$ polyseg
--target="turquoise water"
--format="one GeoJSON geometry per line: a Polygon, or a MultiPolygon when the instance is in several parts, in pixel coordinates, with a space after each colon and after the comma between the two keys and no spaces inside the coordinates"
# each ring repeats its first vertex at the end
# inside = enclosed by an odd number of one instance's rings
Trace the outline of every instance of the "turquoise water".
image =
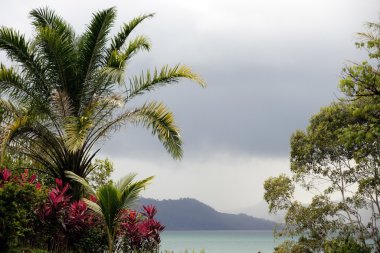
{"type": "Polygon", "coordinates": [[[177,253],[182,252],[186,249],[191,253],[193,249],[197,253],[204,249],[206,253],[256,253],[259,251],[262,253],[272,253],[275,246],[279,244],[284,240],[280,239],[274,239],[272,231],[166,231],[161,234],[161,247],[162,251],[167,250],[171,250],[177,253]]]}

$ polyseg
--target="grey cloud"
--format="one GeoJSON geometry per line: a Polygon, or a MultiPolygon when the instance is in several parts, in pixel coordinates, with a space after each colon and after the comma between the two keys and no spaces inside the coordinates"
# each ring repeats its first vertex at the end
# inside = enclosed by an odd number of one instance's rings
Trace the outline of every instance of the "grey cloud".
{"type": "MultiPolygon", "coordinates": [[[[189,2],[167,0],[159,1],[141,1],[137,3],[117,1],[83,1],[74,3],[79,8],[71,9],[72,3],[37,1],[24,2],[18,1],[10,5],[12,16],[6,16],[3,9],[0,21],[4,25],[16,27],[27,34],[31,33],[27,13],[32,8],[49,5],[74,25],[76,31],[81,32],[89,21],[92,12],[114,5],[119,13],[115,27],[141,13],[157,12],[156,17],[144,23],[135,34],[146,34],[152,38],[153,48],[150,53],[143,53],[131,62],[127,73],[139,73],[144,69],[165,64],[186,63],[202,75],[209,85],[204,90],[186,81],[175,87],[166,87],[138,99],[137,104],[152,99],[163,101],[172,109],[182,130],[186,154],[190,155],[205,150],[209,152],[228,150],[240,153],[268,156],[287,156],[289,149],[289,136],[297,129],[305,127],[310,116],[318,111],[321,106],[328,105],[339,93],[337,87],[340,71],[347,59],[356,60],[364,56],[354,48],[355,32],[364,30],[363,23],[377,17],[378,3],[374,0],[364,2],[351,0],[323,1],[310,1],[306,2],[291,0],[285,2],[273,0],[264,1],[215,1],[209,0],[189,2]]],[[[115,156],[131,155],[144,157],[148,154],[155,156],[167,155],[159,144],[146,130],[127,127],[105,143],[101,152],[115,156]]]]}

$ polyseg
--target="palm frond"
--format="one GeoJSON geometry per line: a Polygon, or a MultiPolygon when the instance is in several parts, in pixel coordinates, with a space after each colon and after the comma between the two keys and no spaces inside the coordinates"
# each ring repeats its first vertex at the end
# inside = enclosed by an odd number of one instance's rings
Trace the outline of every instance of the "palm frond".
{"type": "Polygon", "coordinates": [[[70,101],[70,97],[63,91],[53,90],[50,98],[52,111],[56,116],[61,118],[61,120],[73,115],[74,110],[72,106],[72,102],[70,101]]]}
{"type": "Polygon", "coordinates": [[[159,72],[156,68],[152,76],[149,70],[144,74],[143,72],[141,76],[130,79],[130,88],[127,92],[127,97],[125,98],[129,100],[136,96],[152,90],[158,87],[166,85],[172,83],[176,83],[182,78],[190,79],[197,82],[200,86],[205,87],[205,82],[195,73],[188,67],[184,65],[177,65],[171,68],[167,65],[163,67],[159,72]]]}
{"type": "Polygon", "coordinates": [[[92,129],[88,137],[91,141],[87,144],[88,148],[95,144],[100,139],[106,136],[112,131],[115,131],[128,122],[132,123],[136,125],[141,125],[151,130],[153,135],[156,135],[167,151],[171,154],[173,158],[178,159],[182,158],[182,147],[181,149],[182,142],[179,129],[175,124],[173,114],[168,110],[164,104],[155,102],[151,102],[133,110],[122,113],[113,119],[105,121],[104,123],[98,120],[96,122],[96,128],[92,129]]]}
{"type": "Polygon", "coordinates": [[[148,38],[144,36],[137,36],[134,40],[130,41],[128,47],[122,52],[115,50],[111,53],[108,59],[107,65],[102,69],[101,73],[103,77],[110,82],[113,83],[123,84],[125,79],[125,69],[129,60],[136,54],[140,51],[145,50],[150,51],[151,44],[148,38]]]}
{"type": "Polygon", "coordinates": [[[126,62],[122,55],[116,55],[116,51],[114,56],[113,56],[111,60],[113,62],[109,62],[109,65],[101,69],[100,73],[101,77],[105,80],[110,83],[115,83],[120,84],[124,83],[125,77],[125,66],[124,66],[126,62]]]}
{"type": "Polygon", "coordinates": [[[96,192],[91,186],[88,182],[87,180],[86,180],[82,177],[76,174],[72,171],[70,171],[66,170],[65,173],[66,177],[69,178],[82,185],[89,194],[96,195],[96,192]]]}
{"type": "Polygon", "coordinates": [[[41,28],[42,27],[49,27],[57,31],[62,34],[64,33],[64,34],[72,39],[75,37],[75,34],[72,27],[66,22],[60,16],[55,13],[55,11],[47,7],[43,7],[45,8],[41,8],[33,9],[30,13],[31,18],[32,16],[32,25],[37,29],[41,28]]]}
{"type": "Polygon", "coordinates": [[[109,48],[107,50],[107,59],[106,57],[107,61],[111,55],[114,51],[119,51],[125,43],[129,36],[136,27],[142,22],[146,19],[151,18],[155,15],[153,14],[145,14],[147,15],[142,15],[133,19],[127,23],[126,23],[121,27],[121,31],[111,40],[111,44],[109,48]]]}
{"type": "Polygon", "coordinates": [[[125,51],[124,56],[125,54],[125,59],[128,60],[132,58],[137,52],[144,50],[149,51],[151,47],[151,43],[149,38],[145,36],[137,36],[136,38],[130,41],[125,51]]]}
{"type": "Polygon", "coordinates": [[[180,136],[180,132],[179,128],[175,125],[174,120],[173,114],[168,110],[164,104],[155,102],[151,102],[146,104],[132,112],[128,120],[136,124],[140,124],[149,129],[151,129],[153,135],[156,135],[167,151],[171,154],[173,158],[177,159],[181,158],[183,154],[182,147],[182,141],[180,136]]]}
{"type": "Polygon", "coordinates": [[[89,131],[93,126],[93,122],[90,117],[84,116],[70,116],[66,118],[64,126],[65,136],[65,140],[64,138],[65,145],[71,152],[75,152],[82,148],[82,147],[88,136],[89,131]]]}
{"type": "MultiPolygon", "coordinates": [[[[20,116],[20,111],[24,111],[23,110],[19,110],[21,109],[15,105],[11,100],[7,100],[7,99],[0,98],[0,108],[3,115],[4,116],[12,117],[13,116],[20,116]]],[[[1,120],[0,123],[3,123],[1,120]]]]}
{"type": "Polygon", "coordinates": [[[123,97],[119,94],[115,93],[104,97],[93,99],[91,103],[86,106],[80,116],[70,116],[65,118],[64,126],[65,134],[65,142],[68,148],[73,152],[77,151],[81,147],[87,151],[93,147],[89,143],[93,136],[93,133],[105,122],[109,122],[109,119],[112,118],[112,112],[117,108],[122,106],[123,101],[123,97]]]}
{"type": "Polygon", "coordinates": [[[20,74],[16,72],[14,68],[8,68],[4,65],[0,63],[0,93],[7,93],[13,98],[15,98],[19,100],[22,100],[28,97],[33,97],[30,90],[29,91],[28,86],[27,84],[20,74]]]}
{"type": "Polygon", "coordinates": [[[47,87],[47,81],[45,77],[44,68],[38,60],[35,54],[29,50],[30,46],[30,42],[27,41],[24,36],[12,29],[4,27],[0,27],[0,50],[3,50],[11,60],[19,63],[33,80],[37,83],[39,83],[39,87],[34,87],[39,90],[41,96],[49,96],[49,91],[47,87]]]}
{"type": "Polygon", "coordinates": [[[140,192],[145,189],[148,185],[153,179],[154,177],[152,176],[145,179],[135,182],[130,182],[127,186],[126,184],[122,192],[121,198],[123,205],[123,209],[131,208],[138,200],[140,195],[140,192]]]}
{"type": "Polygon", "coordinates": [[[5,156],[5,152],[10,141],[14,136],[17,131],[24,126],[28,121],[28,116],[26,115],[21,115],[17,117],[14,117],[12,121],[4,127],[1,128],[0,140],[1,162],[2,163],[5,156]]]}
{"type": "Polygon", "coordinates": [[[104,61],[103,56],[104,50],[107,40],[107,36],[109,33],[113,23],[116,16],[116,12],[115,8],[110,8],[105,10],[100,11],[93,15],[93,18],[88,26],[86,31],[81,38],[81,41],[79,51],[81,55],[81,64],[85,69],[82,74],[83,74],[83,78],[81,81],[82,83],[86,83],[90,80],[91,76],[96,68],[104,61]]]}
{"type": "Polygon", "coordinates": [[[81,199],[86,203],[90,210],[91,210],[101,218],[103,219],[105,218],[101,208],[98,204],[92,201],[85,198],[81,199]]]}
{"type": "Polygon", "coordinates": [[[103,213],[106,225],[110,230],[111,231],[113,231],[112,228],[115,228],[115,224],[117,220],[119,213],[121,209],[122,205],[119,192],[113,184],[109,183],[100,187],[97,192],[98,204],[100,207],[103,213]]]}
{"type": "Polygon", "coordinates": [[[126,187],[131,184],[134,179],[137,175],[136,173],[129,173],[129,174],[125,176],[119,180],[118,181],[115,185],[116,188],[121,192],[123,192],[126,187]]]}
{"type": "Polygon", "coordinates": [[[68,92],[76,88],[73,84],[75,80],[71,80],[75,77],[76,65],[76,54],[74,50],[75,48],[73,40],[65,31],[60,31],[48,26],[44,27],[40,27],[37,29],[37,33],[34,45],[38,51],[41,59],[44,61],[52,84],[57,88],[59,88],[68,92]]]}
{"type": "Polygon", "coordinates": [[[6,126],[4,131],[0,131],[5,134],[2,136],[0,141],[3,146],[4,144],[4,149],[8,149],[25,155],[31,158],[46,167],[49,173],[55,177],[61,177],[63,170],[60,168],[66,168],[65,163],[65,156],[62,143],[56,137],[54,133],[49,130],[46,126],[40,124],[33,119],[33,117],[28,115],[28,113],[18,113],[23,116],[14,117],[12,121],[6,126]],[[23,117],[25,121],[20,121],[23,117]],[[45,152],[41,152],[42,149],[45,152]]]}
{"type": "Polygon", "coordinates": [[[0,29],[0,48],[6,52],[8,57],[12,60],[14,60],[20,63],[29,63],[34,61],[33,56],[29,54],[29,45],[30,43],[26,40],[24,35],[22,35],[18,32],[10,28],[2,27],[0,29]]]}

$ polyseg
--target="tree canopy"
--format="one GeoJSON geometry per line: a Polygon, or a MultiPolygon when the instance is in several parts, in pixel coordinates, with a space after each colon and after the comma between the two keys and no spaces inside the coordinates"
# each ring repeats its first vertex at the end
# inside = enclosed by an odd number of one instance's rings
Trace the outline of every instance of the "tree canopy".
{"type": "MultiPolygon", "coordinates": [[[[305,131],[297,130],[291,137],[290,167],[292,176],[282,175],[267,180],[264,185],[266,191],[264,198],[269,204],[270,212],[286,211],[284,228],[278,231],[278,235],[299,236],[297,246],[305,249],[301,252],[347,252],[348,248],[354,252],[370,252],[370,249],[380,252],[380,233],[379,229],[380,215],[380,108],[380,81],[379,77],[380,61],[380,23],[370,23],[368,33],[360,33],[360,41],[357,46],[368,51],[368,60],[344,68],[340,88],[344,95],[340,100],[322,109],[310,119],[310,124],[305,131]],[[294,197],[294,187],[300,187],[307,191],[311,192],[313,196],[309,203],[302,203],[294,197]]],[[[283,249],[291,245],[284,244],[283,249]]]]}

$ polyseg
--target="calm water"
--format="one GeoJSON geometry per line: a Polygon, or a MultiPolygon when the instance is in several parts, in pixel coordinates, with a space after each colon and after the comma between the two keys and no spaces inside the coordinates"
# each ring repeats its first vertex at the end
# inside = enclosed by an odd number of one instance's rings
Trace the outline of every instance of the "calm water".
{"type": "Polygon", "coordinates": [[[259,251],[262,253],[272,253],[275,246],[282,242],[282,239],[274,239],[272,231],[164,231],[161,236],[161,250],[171,250],[176,253],[183,252],[186,248],[191,253],[193,249],[197,253],[204,249],[206,253],[256,253],[259,251]]]}

